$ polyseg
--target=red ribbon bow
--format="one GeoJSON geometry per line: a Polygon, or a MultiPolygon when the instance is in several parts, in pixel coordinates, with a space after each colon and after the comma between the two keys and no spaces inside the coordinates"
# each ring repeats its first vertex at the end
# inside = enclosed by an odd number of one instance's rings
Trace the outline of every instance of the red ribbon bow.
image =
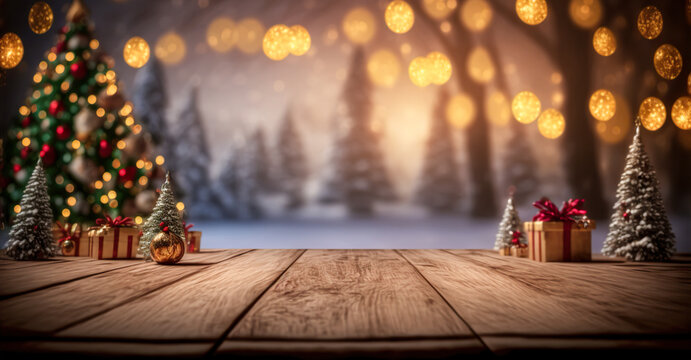
{"type": "Polygon", "coordinates": [[[114,219],[107,215],[106,214],[104,218],[100,218],[96,220],[96,224],[100,226],[117,227],[127,227],[134,226],[133,220],[129,217],[124,217],[118,216],[114,219]]]}
{"type": "Polygon", "coordinates": [[[577,217],[582,216],[586,214],[586,210],[580,209],[585,199],[570,199],[563,203],[561,211],[553,202],[547,199],[543,199],[532,204],[540,211],[533,217],[533,221],[542,221],[547,222],[552,221],[575,222],[577,217]]]}
{"type": "Polygon", "coordinates": [[[183,226],[185,237],[187,238],[188,233],[190,228],[191,228],[195,225],[193,224],[186,224],[185,220],[184,222],[183,220],[183,226]]]}
{"type": "Polygon", "coordinates": [[[527,245],[520,242],[520,238],[522,235],[522,233],[521,232],[517,230],[512,233],[512,239],[511,241],[513,246],[521,248],[523,247],[527,247],[527,245]]]}
{"type": "Polygon", "coordinates": [[[80,239],[82,230],[81,225],[77,224],[73,224],[71,227],[68,223],[62,224],[57,220],[57,225],[60,229],[62,233],[62,237],[58,241],[58,243],[62,243],[63,241],[70,240],[77,241],[80,239]]]}

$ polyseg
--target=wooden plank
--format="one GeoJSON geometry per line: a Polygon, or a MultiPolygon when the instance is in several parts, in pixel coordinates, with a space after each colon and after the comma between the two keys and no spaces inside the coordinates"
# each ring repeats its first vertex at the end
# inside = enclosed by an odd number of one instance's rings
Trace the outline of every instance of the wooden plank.
{"type": "Polygon", "coordinates": [[[645,274],[626,267],[616,267],[609,264],[585,263],[540,263],[520,258],[502,257],[489,252],[473,251],[406,250],[401,252],[442,294],[455,309],[481,337],[492,335],[517,336],[526,334],[539,335],[580,335],[586,337],[593,334],[670,334],[691,332],[691,306],[688,301],[691,285],[688,279],[681,281],[679,274],[660,275],[655,271],[645,274]]]}
{"type": "Polygon", "coordinates": [[[570,354],[577,353],[591,353],[601,355],[606,353],[620,355],[633,355],[633,358],[638,358],[644,355],[652,355],[651,358],[664,358],[674,354],[691,352],[691,339],[675,338],[668,339],[656,337],[648,338],[561,338],[557,337],[547,338],[483,336],[483,339],[496,355],[503,356],[508,356],[563,355],[566,349],[570,354]]]}
{"type": "Polygon", "coordinates": [[[135,342],[106,342],[84,341],[25,341],[23,342],[0,342],[0,352],[4,355],[11,355],[11,358],[24,358],[28,355],[36,355],[62,358],[71,355],[77,355],[78,358],[124,356],[151,357],[201,357],[208,352],[213,343],[157,343],[135,342]]]}
{"type": "Polygon", "coordinates": [[[151,262],[141,262],[137,265],[99,274],[76,281],[0,301],[0,336],[5,338],[19,336],[49,334],[77,323],[118,306],[126,304],[143,295],[149,293],[200,271],[211,265],[249,251],[250,250],[228,250],[222,251],[186,254],[178,266],[161,266],[151,262]]]}
{"type": "Polygon", "coordinates": [[[214,265],[160,290],[146,295],[82,323],[57,333],[57,337],[86,338],[108,338],[156,340],[173,340],[188,339],[214,341],[224,336],[232,322],[269,287],[302,252],[301,250],[256,250],[214,265]]]}
{"type": "Polygon", "coordinates": [[[336,340],[442,337],[473,338],[471,332],[444,301],[408,263],[392,250],[308,250],[257,303],[230,334],[230,340],[249,339],[336,340]]]}

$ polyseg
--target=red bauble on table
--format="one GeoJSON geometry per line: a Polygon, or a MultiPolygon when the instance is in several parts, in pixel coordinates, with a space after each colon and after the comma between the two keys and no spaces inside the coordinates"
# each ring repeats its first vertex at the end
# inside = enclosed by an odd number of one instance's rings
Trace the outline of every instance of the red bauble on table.
{"type": "Polygon", "coordinates": [[[100,156],[104,158],[109,157],[112,153],[112,147],[108,141],[106,140],[101,140],[99,144],[99,149],[98,151],[100,156]]]}
{"type": "Polygon", "coordinates": [[[70,136],[70,132],[68,128],[63,125],[59,125],[58,127],[57,125],[56,132],[57,138],[60,140],[67,140],[70,136]]]}
{"type": "Polygon", "coordinates": [[[79,61],[74,63],[70,65],[70,70],[72,75],[77,79],[82,79],[86,76],[87,72],[86,66],[84,62],[83,61],[79,61]]]}
{"type": "Polygon", "coordinates": [[[49,106],[49,113],[54,116],[56,116],[56,115],[64,110],[64,106],[63,105],[60,101],[56,100],[52,100],[49,106]]]}
{"type": "Polygon", "coordinates": [[[47,144],[44,144],[39,154],[40,156],[43,160],[44,165],[52,165],[55,161],[57,157],[55,150],[53,147],[47,144]]]}

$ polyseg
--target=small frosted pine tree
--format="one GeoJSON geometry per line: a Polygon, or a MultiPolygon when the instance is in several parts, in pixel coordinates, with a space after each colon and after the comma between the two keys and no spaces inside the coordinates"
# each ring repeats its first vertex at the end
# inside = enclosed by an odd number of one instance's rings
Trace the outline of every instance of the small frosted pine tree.
{"type": "Polygon", "coordinates": [[[502,248],[510,247],[513,245],[512,241],[514,237],[514,232],[519,231],[519,236],[518,236],[520,243],[527,244],[524,233],[520,232],[522,228],[522,223],[518,215],[518,213],[515,207],[514,202],[513,191],[509,196],[505,210],[501,221],[499,227],[494,246],[494,250],[499,250],[502,248]]]}
{"type": "Polygon", "coordinates": [[[602,249],[602,254],[610,256],[620,256],[632,261],[668,261],[675,251],[675,236],[672,231],[664,206],[656,173],[646,153],[640,134],[640,124],[637,120],[636,131],[626,159],[626,165],[617,189],[617,200],[613,208],[608,234],[602,249]]]}
{"type": "Polygon", "coordinates": [[[146,259],[150,259],[150,253],[149,246],[151,241],[161,230],[160,224],[163,222],[170,230],[170,231],[185,241],[184,231],[180,214],[176,206],[176,201],[170,181],[170,174],[168,173],[164,182],[161,187],[159,197],[153,210],[143,227],[143,233],[139,242],[139,253],[143,255],[146,259]]]}
{"type": "Polygon", "coordinates": [[[45,173],[41,158],[39,158],[25,189],[20,202],[21,208],[10,231],[6,254],[18,260],[35,260],[49,257],[55,254],[56,246],[52,236],[52,226],[53,216],[47,188],[45,173]]]}
{"type": "Polygon", "coordinates": [[[300,135],[295,125],[291,114],[288,112],[285,116],[281,127],[279,131],[279,135],[277,147],[277,184],[287,197],[286,209],[295,209],[301,207],[304,202],[303,186],[308,174],[306,160],[300,135]]]}

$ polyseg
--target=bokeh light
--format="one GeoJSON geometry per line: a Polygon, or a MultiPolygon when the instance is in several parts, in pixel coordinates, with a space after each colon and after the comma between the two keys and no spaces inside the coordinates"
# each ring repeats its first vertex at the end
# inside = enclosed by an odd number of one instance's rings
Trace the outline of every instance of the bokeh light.
{"type": "Polygon", "coordinates": [[[637,18],[637,27],[642,36],[647,39],[653,39],[659,36],[662,31],[663,27],[663,18],[661,12],[654,6],[648,6],[641,10],[637,18]]]}
{"type": "Polygon", "coordinates": [[[475,81],[479,83],[488,83],[495,77],[495,68],[491,57],[486,49],[482,46],[478,46],[473,49],[469,55],[467,63],[467,69],[470,77],[475,81]]]}
{"type": "Polygon", "coordinates": [[[401,64],[397,55],[393,52],[387,49],[383,49],[377,51],[370,56],[368,60],[367,67],[368,75],[371,81],[376,85],[390,88],[394,86],[399,76],[401,69],[401,64]]]}
{"type": "Polygon", "coordinates": [[[394,0],[389,3],[385,11],[385,22],[388,28],[395,33],[402,34],[408,32],[413,26],[415,18],[414,13],[410,5],[406,2],[402,0],[394,0]]]}
{"type": "Polygon", "coordinates": [[[662,77],[669,80],[675,79],[681,72],[682,68],[682,58],[680,53],[674,45],[666,44],[662,44],[655,52],[653,61],[656,72],[662,77]]]}
{"type": "Polygon", "coordinates": [[[563,116],[558,110],[554,109],[547,109],[539,116],[538,121],[538,129],[541,135],[549,139],[555,139],[562,135],[564,131],[565,127],[565,121],[563,116]]]}
{"type": "Polygon", "coordinates": [[[676,126],[683,130],[687,130],[691,129],[691,97],[687,96],[681,96],[674,102],[671,111],[671,117],[673,121],[676,126]]]}
{"type": "Polygon", "coordinates": [[[491,5],[485,0],[467,0],[461,5],[460,14],[460,19],[464,26],[469,30],[475,32],[480,32],[487,28],[491,22],[493,15],[493,11],[491,5]]]}
{"type": "Polygon", "coordinates": [[[343,18],[342,25],[343,32],[350,41],[355,44],[364,44],[370,41],[373,37],[376,30],[375,19],[372,13],[367,9],[363,7],[356,7],[349,11],[343,18]]]}
{"type": "Polygon", "coordinates": [[[533,93],[529,91],[521,91],[514,98],[511,105],[512,112],[516,120],[524,124],[531,123],[537,119],[541,110],[541,104],[539,98],[533,93]]]}
{"type": "Polygon", "coordinates": [[[464,129],[474,120],[476,113],[475,106],[471,98],[466,94],[460,93],[450,98],[446,106],[446,111],[445,111],[447,120],[452,126],[458,129],[464,129]]]}
{"type": "Polygon", "coordinates": [[[140,68],[145,65],[148,61],[150,56],[150,49],[148,43],[141,37],[136,36],[129,39],[126,43],[123,49],[123,57],[126,63],[130,66],[134,68],[140,68]]]}
{"type": "Polygon", "coordinates": [[[7,69],[13,68],[21,62],[24,52],[24,48],[21,39],[15,34],[10,32],[3,35],[0,39],[0,67],[7,69]]]}
{"type": "Polygon", "coordinates": [[[172,31],[161,36],[155,45],[154,52],[156,58],[165,64],[172,65],[180,63],[184,58],[186,54],[186,47],[185,42],[180,35],[172,31]]]}
{"type": "Polygon", "coordinates": [[[589,102],[589,109],[592,116],[596,119],[600,121],[608,121],[615,115],[616,111],[616,103],[614,95],[610,91],[603,89],[601,89],[594,92],[591,96],[589,102]]]}
{"type": "Polygon", "coordinates": [[[279,61],[284,59],[290,54],[291,46],[290,38],[292,34],[290,28],[283,24],[277,24],[268,29],[263,39],[263,51],[268,58],[275,61],[279,61]]]}
{"type": "Polygon", "coordinates": [[[409,67],[409,75],[413,83],[418,86],[424,87],[430,84],[442,85],[448,81],[452,74],[452,66],[450,60],[443,54],[439,52],[431,52],[425,57],[417,57],[412,60],[409,67]]]}
{"type": "Polygon", "coordinates": [[[664,125],[666,118],[666,110],[663,102],[659,99],[655,97],[649,97],[643,100],[639,108],[639,117],[644,128],[651,131],[657,130],[664,125]]]}
{"type": "Polygon", "coordinates": [[[456,8],[457,4],[457,0],[422,0],[423,9],[432,19],[439,20],[445,19],[456,8]]]}
{"type": "Polygon", "coordinates": [[[600,27],[594,32],[593,39],[593,47],[598,54],[602,56],[610,56],[615,52],[616,48],[616,39],[614,33],[608,28],[604,27],[600,27]]]}
{"type": "Polygon", "coordinates": [[[508,98],[503,92],[495,90],[485,99],[485,112],[487,115],[490,122],[499,126],[504,126],[508,124],[511,118],[511,105],[508,98]]]}
{"type": "Polygon", "coordinates": [[[46,2],[40,1],[33,4],[29,12],[28,21],[30,27],[33,32],[37,34],[42,34],[47,32],[51,27],[53,23],[53,13],[51,8],[46,2]]]}
{"type": "Polygon", "coordinates": [[[547,5],[545,0],[517,0],[515,6],[516,12],[520,20],[529,25],[537,25],[543,22],[547,16],[548,10],[547,5]]]}
{"type": "Polygon", "coordinates": [[[311,46],[311,38],[309,33],[307,29],[300,25],[295,25],[290,28],[291,32],[290,43],[291,54],[298,56],[303,55],[308,52],[311,46]]]}
{"type": "Polygon", "coordinates": [[[262,40],[266,30],[263,24],[258,20],[254,18],[245,18],[236,25],[238,36],[237,48],[242,52],[246,54],[254,54],[258,52],[262,49],[262,40]]]}
{"type": "Polygon", "coordinates": [[[608,121],[598,121],[595,125],[596,134],[604,142],[610,144],[615,144],[624,140],[629,132],[632,122],[631,112],[630,107],[626,99],[615,94],[614,98],[617,105],[617,109],[613,117],[608,121]]]}
{"type": "Polygon", "coordinates": [[[600,0],[571,0],[569,6],[569,15],[574,24],[584,29],[591,29],[598,25],[602,18],[602,5],[600,0]]]}
{"type": "Polygon", "coordinates": [[[218,17],[209,24],[206,34],[206,39],[207,43],[211,49],[219,53],[226,53],[232,50],[239,40],[239,34],[236,28],[235,22],[231,19],[226,17],[218,17]]]}
{"type": "Polygon", "coordinates": [[[426,87],[431,83],[429,71],[430,71],[429,60],[425,57],[415,57],[411,62],[408,69],[409,76],[414,85],[421,87],[426,87]]]}

